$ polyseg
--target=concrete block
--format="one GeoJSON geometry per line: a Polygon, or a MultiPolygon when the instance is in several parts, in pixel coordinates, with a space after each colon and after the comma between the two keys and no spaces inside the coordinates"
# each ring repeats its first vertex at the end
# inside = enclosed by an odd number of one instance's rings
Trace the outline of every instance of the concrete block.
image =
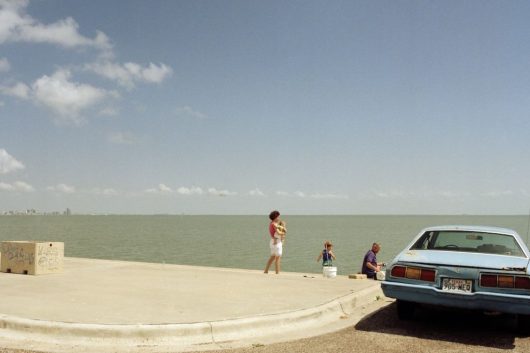
{"type": "Polygon", "coordinates": [[[0,251],[2,255],[0,259],[0,272],[36,275],[42,274],[62,272],[63,267],[64,249],[64,242],[17,241],[5,241],[0,244],[0,251]]]}
{"type": "Polygon", "coordinates": [[[363,274],[350,274],[348,277],[351,279],[367,279],[367,275],[363,274]]]}

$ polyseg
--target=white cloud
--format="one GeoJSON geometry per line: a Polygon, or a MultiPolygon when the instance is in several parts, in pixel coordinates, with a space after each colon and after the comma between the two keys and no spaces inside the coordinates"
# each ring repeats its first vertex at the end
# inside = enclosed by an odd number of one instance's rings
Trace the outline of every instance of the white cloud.
{"type": "Polygon", "coordinates": [[[29,99],[30,89],[25,83],[19,82],[9,86],[0,86],[0,93],[4,94],[5,95],[11,96],[22,99],[29,99]]]}
{"type": "Polygon", "coordinates": [[[205,119],[208,117],[207,115],[195,110],[188,106],[184,106],[182,107],[177,107],[175,110],[175,114],[179,117],[184,118],[188,118],[200,120],[205,119]]]}
{"type": "Polygon", "coordinates": [[[20,191],[26,192],[30,192],[34,191],[34,189],[30,184],[20,181],[16,181],[14,184],[15,190],[20,191]]]}
{"type": "Polygon", "coordinates": [[[309,198],[312,199],[346,199],[350,198],[346,195],[337,194],[329,193],[308,193],[301,191],[292,192],[292,193],[284,191],[276,191],[276,196],[287,197],[309,198]]]}
{"type": "Polygon", "coordinates": [[[159,184],[159,189],[160,191],[166,193],[170,193],[174,191],[169,187],[164,184],[159,184]]]}
{"type": "Polygon", "coordinates": [[[301,198],[305,198],[306,196],[307,195],[303,192],[301,191],[297,191],[293,194],[296,196],[301,198]]]}
{"type": "Polygon", "coordinates": [[[17,160],[12,156],[4,149],[0,149],[0,174],[5,174],[13,172],[22,169],[26,168],[25,167],[21,162],[17,160]]]}
{"type": "Polygon", "coordinates": [[[116,132],[108,135],[108,140],[110,143],[124,145],[128,145],[136,143],[137,139],[134,134],[133,134],[129,132],[116,132]]]}
{"type": "Polygon", "coordinates": [[[224,197],[225,196],[230,196],[237,195],[237,192],[233,192],[226,190],[218,190],[215,188],[209,188],[207,192],[211,195],[224,197]]]}
{"type": "Polygon", "coordinates": [[[7,58],[0,58],[0,72],[6,72],[10,70],[10,64],[7,58]]]}
{"type": "Polygon", "coordinates": [[[257,188],[253,190],[250,190],[248,194],[251,196],[265,197],[264,196],[266,195],[259,189],[257,188]]]}
{"type": "Polygon", "coordinates": [[[509,196],[513,195],[513,191],[509,190],[494,190],[496,191],[491,191],[483,193],[482,196],[494,198],[500,197],[509,196]]]}
{"type": "Polygon", "coordinates": [[[437,190],[421,190],[417,191],[395,190],[387,190],[385,191],[379,190],[375,191],[370,191],[364,194],[364,197],[369,198],[394,199],[447,199],[452,200],[468,198],[473,196],[471,192],[465,191],[437,190]]]}
{"type": "Polygon", "coordinates": [[[124,64],[120,64],[109,61],[101,61],[89,64],[84,68],[101,76],[116,82],[120,85],[128,89],[134,88],[136,83],[160,83],[167,78],[171,76],[173,71],[172,68],[164,64],[158,65],[151,63],[147,66],[143,67],[139,64],[128,62],[124,64]]]}
{"type": "Polygon", "coordinates": [[[86,84],[83,84],[70,81],[71,75],[70,71],[66,70],[59,70],[50,76],[44,75],[32,84],[33,96],[34,101],[47,107],[61,116],[61,119],[55,119],[59,122],[63,121],[78,124],[84,121],[80,116],[81,112],[98,104],[109,97],[115,97],[115,93],[86,84]]]}
{"type": "Polygon", "coordinates": [[[335,194],[329,193],[323,193],[325,194],[317,193],[313,193],[315,194],[311,194],[310,197],[316,199],[348,199],[348,196],[346,195],[335,194]]]}
{"type": "Polygon", "coordinates": [[[75,20],[69,17],[50,24],[43,24],[25,13],[29,1],[4,0],[0,0],[0,44],[7,42],[19,42],[42,43],[53,44],[68,48],[83,47],[92,47],[104,51],[110,51],[112,47],[108,38],[103,32],[97,31],[94,38],[89,38],[84,36],[79,33],[79,26],[75,20]]]}
{"type": "Polygon", "coordinates": [[[162,183],[160,183],[156,188],[152,188],[148,189],[145,190],[146,193],[159,194],[169,194],[173,192],[173,190],[169,187],[166,185],[162,183]]]}
{"type": "Polygon", "coordinates": [[[115,189],[111,188],[106,188],[102,189],[98,188],[94,188],[92,191],[92,193],[96,195],[109,196],[115,196],[119,194],[115,189]]]}
{"type": "Polygon", "coordinates": [[[30,100],[37,104],[46,107],[58,115],[54,116],[54,120],[59,123],[61,122],[79,124],[84,121],[81,113],[91,108],[96,107],[103,101],[112,98],[116,98],[119,96],[116,92],[98,88],[87,84],[78,83],[71,80],[71,74],[70,70],[60,69],[50,76],[45,75],[35,81],[30,87],[24,83],[19,82],[11,86],[0,86],[0,93],[22,99],[30,100]]]}
{"type": "Polygon", "coordinates": [[[34,190],[33,186],[25,182],[19,181],[17,181],[12,184],[0,182],[0,191],[4,191],[23,192],[33,192],[34,190]]]}
{"type": "Polygon", "coordinates": [[[193,187],[190,188],[186,187],[180,187],[177,189],[177,193],[184,195],[201,195],[205,192],[201,189],[203,188],[193,186],[193,187]]]}
{"type": "Polygon", "coordinates": [[[76,192],[76,190],[74,186],[72,186],[65,184],[62,183],[55,186],[51,186],[47,187],[47,189],[48,191],[59,192],[67,194],[72,194],[76,192]]]}

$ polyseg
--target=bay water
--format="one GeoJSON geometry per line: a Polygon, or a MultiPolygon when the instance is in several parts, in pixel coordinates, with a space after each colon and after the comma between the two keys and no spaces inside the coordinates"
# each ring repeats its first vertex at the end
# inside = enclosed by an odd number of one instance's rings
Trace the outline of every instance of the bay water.
{"type": "MultiPolygon", "coordinates": [[[[17,240],[56,241],[65,243],[65,256],[102,259],[253,269],[263,270],[269,255],[268,216],[206,216],[176,215],[99,215],[45,216],[33,215],[29,216],[0,216],[0,241],[17,240]]],[[[304,216],[286,216],[281,218],[287,222],[288,231],[282,259],[282,270],[307,273],[321,273],[321,264],[315,262],[326,240],[332,241],[337,259],[334,263],[338,268],[338,274],[358,273],[364,255],[374,241],[379,242],[382,247],[377,260],[388,262],[404,248],[420,230],[428,226],[453,224],[494,226],[515,229],[527,243],[528,216],[517,215],[511,216],[389,216],[384,215],[304,216]]]]}

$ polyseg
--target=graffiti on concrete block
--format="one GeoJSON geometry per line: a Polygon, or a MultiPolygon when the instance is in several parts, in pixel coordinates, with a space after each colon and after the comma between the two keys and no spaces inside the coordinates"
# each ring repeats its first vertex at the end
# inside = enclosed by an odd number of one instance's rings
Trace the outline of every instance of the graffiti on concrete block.
{"type": "Polygon", "coordinates": [[[4,243],[2,246],[2,256],[6,258],[10,263],[23,264],[33,265],[35,262],[35,255],[33,251],[25,251],[25,249],[19,245],[8,243],[4,243]]]}
{"type": "Polygon", "coordinates": [[[58,247],[48,246],[40,246],[38,249],[38,267],[45,268],[49,270],[56,270],[61,268],[62,262],[62,251],[58,247]]]}

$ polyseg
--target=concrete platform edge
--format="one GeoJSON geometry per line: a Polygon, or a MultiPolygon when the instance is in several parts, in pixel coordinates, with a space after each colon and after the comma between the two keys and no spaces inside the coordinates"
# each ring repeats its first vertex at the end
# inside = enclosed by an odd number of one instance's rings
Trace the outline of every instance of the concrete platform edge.
{"type": "Polygon", "coordinates": [[[0,314],[0,340],[13,342],[13,346],[19,346],[22,341],[26,347],[33,345],[46,351],[45,347],[52,347],[54,352],[70,352],[74,346],[77,351],[95,351],[109,347],[115,349],[120,346],[124,351],[162,351],[166,349],[182,351],[191,351],[221,348],[231,342],[242,341],[249,342],[256,341],[279,342],[289,337],[288,332],[316,332],[344,319],[358,311],[359,307],[368,305],[383,297],[380,286],[373,286],[338,298],[318,306],[299,310],[253,317],[196,323],[170,324],[85,324],[35,320],[0,314]]]}

